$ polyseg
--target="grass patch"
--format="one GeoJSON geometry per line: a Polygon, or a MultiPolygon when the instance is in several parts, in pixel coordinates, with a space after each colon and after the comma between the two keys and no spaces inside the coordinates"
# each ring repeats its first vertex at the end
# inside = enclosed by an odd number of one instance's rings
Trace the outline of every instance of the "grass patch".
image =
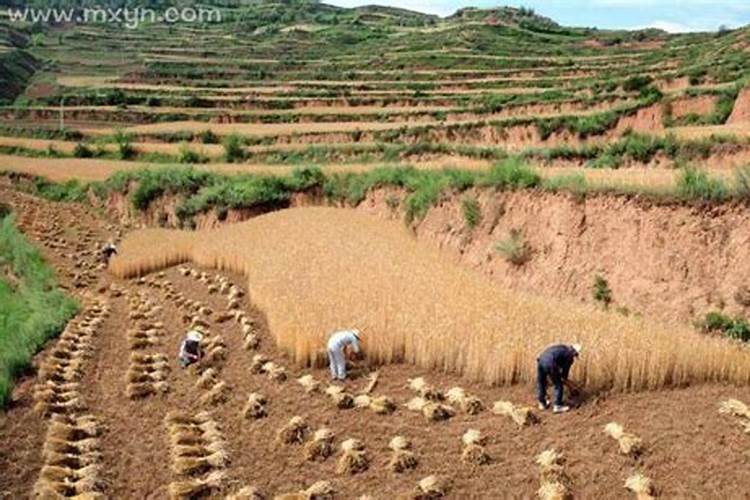
{"type": "Polygon", "coordinates": [[[462,207],[464,218],[468,227],[472,229],[480,224],[482,217],[481,208],[476,198],[471,197],[467,197],[462,200],[462,207]]]}
{"type": "Polygon", "coordinates": [[[516,229],[513,229],[507,238],[501,241],[496,244],[496,251],[501,255],[509,262],[517,266],[521,266],[530,260],[531,256],[531,248],[524,239],[520,231],[516,229]]]}
{"type": "Polygon", "coordinates": [[[4,407],[9,403],[13,382],[29,368],[32,356],[43,347],[46,342],[60,333],[69,319],[78,311],[78,304],[55,286],[52,269],[47,265],[39,252],[17,229],[14,216],[8,215],[0,219],[0,297],[0,407],[4,407]]]}
{"type": "Polygon", "coordinates": [[[721,201],[727,198],[729,194],[726,186],[721,180],[709,177],[706,172],[692,167],[685,167],[682,171],[677,184],[677,191],[680,196],[690,199],[697,199],[707,201],[721,201]]]}

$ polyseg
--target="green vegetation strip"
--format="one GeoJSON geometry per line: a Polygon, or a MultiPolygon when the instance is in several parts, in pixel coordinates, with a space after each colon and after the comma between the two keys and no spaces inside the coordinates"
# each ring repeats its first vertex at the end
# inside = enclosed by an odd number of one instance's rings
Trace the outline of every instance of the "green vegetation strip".
{"type": "Polygon", "coordinates": [[[13,382],[29,368],[32,356],[43,347],[48,340],[58,335],[79,309],[76,301],[56,287],[52,270],[39,253],[17,228],[14,216],[0,206],[0,284],[0,408],[9,404],[13,382]]]}

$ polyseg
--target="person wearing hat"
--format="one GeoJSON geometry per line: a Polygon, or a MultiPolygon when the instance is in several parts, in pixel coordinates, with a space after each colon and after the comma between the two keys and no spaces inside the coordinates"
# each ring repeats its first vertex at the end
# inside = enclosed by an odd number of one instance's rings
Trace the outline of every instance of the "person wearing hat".
{"type": "Polygon", "coordinates": [[[191,329],[183,340],[180,347],[179,358],[180,365],[184,368],[193,363],[200,361],[202,354],[201,343],[203,336],[201,332],[197,329],[191,329]]]}
{"type": "Polygon", "coordinates": [[[328,342],[327,347],[331,376],[331,380],[345,380],[346,376],[346,356],[345,349],[350,348],[358,357],[361,353],[360,344],[361,332],[357,329],[351,329],[338,331],[332,334],[328,342]]]}
{"type": "Polygon", "coordinates": [[[547,380],[551,380],[554,386],[555,396],[553,407],[553,413],[563,413],[569,411],[570,407],[563,404],[563,387],[568,381],[569,370],[581,352],[582,346],[578,344],[567,345],[562,344],[547,347],[537,358],[537,393],[539,410],[545,410],[549,408],[549,402],[547,398],[547,380]]]}

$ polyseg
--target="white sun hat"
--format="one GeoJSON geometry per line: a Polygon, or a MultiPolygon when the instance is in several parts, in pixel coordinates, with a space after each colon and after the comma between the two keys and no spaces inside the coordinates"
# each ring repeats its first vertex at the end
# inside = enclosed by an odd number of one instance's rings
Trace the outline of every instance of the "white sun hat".
{"type": "Polygon", "coordinates": [[[355,328],[353,329],[351,329],[351,331],[356,338],[357,336],[357,339],[361,339],[361,332],[359,329],[355,328]]]}
{"type": "Polygon", "coordinates": [[[191,341],[201,342],[203,338],[203,335],[199,331],[194,329],[194,330],[189,331],[187,334],[187,339],[191,341]]]}
{"type": "Polygon", "coordinates": [[[582,349],[582,345],[579,343],[574,343],[576,344],[572,344],[571,346],[576,353],[579,354],[581,353],[582,349]]]}

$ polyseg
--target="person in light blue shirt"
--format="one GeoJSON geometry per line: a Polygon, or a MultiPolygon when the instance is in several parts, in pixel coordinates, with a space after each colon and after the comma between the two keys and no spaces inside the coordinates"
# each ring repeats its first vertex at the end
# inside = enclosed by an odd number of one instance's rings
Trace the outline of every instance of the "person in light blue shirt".
{"type": "Polygon", "coordinates": [[[360,342],[361,332],[357,329],[349,329],[335,332],[330,336],[327,346],[331,376],[332,380],[346,380],[346,355],[345,350],[350,347],[357,356],[361,354],[360,342]]]}

